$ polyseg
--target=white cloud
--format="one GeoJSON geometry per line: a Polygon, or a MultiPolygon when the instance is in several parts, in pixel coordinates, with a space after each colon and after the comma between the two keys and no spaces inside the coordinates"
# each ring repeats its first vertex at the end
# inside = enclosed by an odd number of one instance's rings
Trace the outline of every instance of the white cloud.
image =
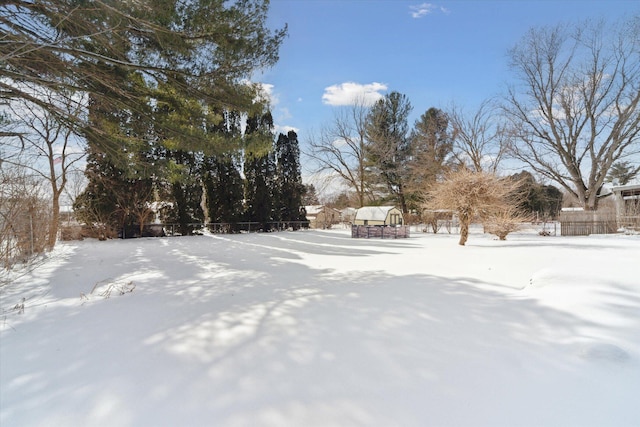
{"type": "Polygon", "coordinates": [[[274,89],[276,87],[272,84],[264,83],[256,83],[260,90],[259,100],[260,99],[268,102],[274,116],[274,132],[276,136],[280,133],[286,134],[291,130],[298,133],[300,129],[287,125],[282,125],[277,122],[282,122],[292,118],[293,116],[287,107],[276,107],[281,102],[277,93],[274,89]]]}
{"type": "Polygon", "coordinates": [[[280,121],[285,120],[291,119],[293,116],[288,108],[284,107],[277,109],[277,115],[276,120],[280,121]]]}
{"type": "Polygon", "coordinates": [[[337,148],[339,148],[343,147],[347,145],[347,140],[346,140],[343,138],[336,138],[332,143],[333,146],[337,148]]]}
{"type": "Polygon", "coordinates": [[[293,126],[275,124],[274,127],[274,133],[276,136],[281,133],[286,135],[289,131],[293,130],[294,132],[299,133],[299,128],[291,127],[293,126]]]}
{"type": "Polygon", "coordinates": [[[370,84],[361,84],[353,82],[347,82],[337,85],[333,85],[326,88],[322,98],[324,104],[336,106],[352,105],[358,102],[362,102],[366,105],[372,105],[384,96],[379,92],[387,90],[387,85],[380,83],[374,82],[370,84]]]}
{"type": "Polygon", "coordinates": [[[278,95],[275,93],[273,84],[263,83],[256,83],[259,87],[260,91],[260,97],[268,102],[272,107],[278,105],[279,101],[278,95]]]}
{"type": "Polygon", "coordinates": [[[412,18],[418,19],[438,11],[447,14],[449,13],[449,10],[444,7],[431,3],[423,3],[419,5],[410,6],[411,14],[412,18]]]}

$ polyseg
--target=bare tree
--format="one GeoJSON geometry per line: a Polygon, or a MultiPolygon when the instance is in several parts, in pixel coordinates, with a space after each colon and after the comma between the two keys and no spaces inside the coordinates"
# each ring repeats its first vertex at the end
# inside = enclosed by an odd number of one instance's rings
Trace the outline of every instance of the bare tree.
{"type": "Polygon", "coordinates": [[[0,168],[0,261],[4,268],[9,268],[16,263],[25,261],[44,250],[46,245],[47,229],[49,220],[48,211],[38,181],[25,173],[26,169],[16,167],[5,162],[0,168]]]}
{"type": "Polygon", "coordinates": [[[369,107],[363,98],[354,100],[353,105],[335,110],[332,122],[321,130],[320,135],[315,139],[309,141],[309,151],[305,154],[317,163],[316,173],[329,173],[329,180],[336,177],[345,184],[356,194],[359,206],[363,206],[372,197],[367,176],[365,152],[367,142],[366,137],[366,123],[369,107]]]}
{"type": "Polygon", "coordinates": [[[512,125],[513,136],[512,153],[539,174],[557,183],[578,200],[585,209],[594,210],[598,208],[598,193],[613,163],[623,158],[640,152],[640,14],[611,28],[601,24],[586,23],[578,25],[537,28],[531,29],[510,52],[511,64],[519,79],[521,85],[511,87],[506,98],[505,111],[512,125]]]}
{"type": "Polygon", "coordinates": [[[454,105],[449,109],[448,114],[453,130],[454,147],[453,154],[458,163],[477,172],[484,172],[496,173],[506,151],[507,145],[507,135],[505,131],[505,126],[498,114],[498,110],[490,100],[484,100],[476,111],[470,114],[466,113],[462,108],[454,105]]]}
{"type": "MultiPolygon", "coordinates": [[[[84,149],[80,146],[81,140],[69,126],[58,121],[58,117],[51,114],[49,110],[43,110],[39,105],[23,100],[16,100],[7,104],[11,117],[19,128],[21,138],[5,138],[4,144],[6,152],[4,161],[17,167],[25,169],[48,184],[51,198],[51,213],[46,247],[50,249],[56,244],[60,215],[60,199],[66,188],[69,176],[69,172],[84,156],[84,149]]],[[[81,116],[83,109],[79,101],[68,102],[74,97],[65,95],[61,96],[50,91],[39,91],[38,98],[44,100],[69,116],[81,116]]]]}
{"type": "Polygon", "coordinates": [[[512,198],[516,192],[519,185],[519,181],[506,178],[500,178],[493,174],[485,172],[476,172],[463,168],[448,173],[443,181],[439,182],[427,191],[425,208],[434,210],[447,209],[456,212],[460,223],[460,245],[465,245],[469,234],[469,226],[476,216],[485,219],[497,215],[511,208],[515,204],[512,198]]]}

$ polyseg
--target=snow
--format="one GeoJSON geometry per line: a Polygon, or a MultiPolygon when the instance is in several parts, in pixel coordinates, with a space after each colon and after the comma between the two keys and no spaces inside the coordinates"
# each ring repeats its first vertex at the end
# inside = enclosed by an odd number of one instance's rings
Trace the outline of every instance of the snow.
{"type": "Polygon", "coordinates": [[[312,231],[62,243],[32,271],[22,272],[0,290],[0,425],[5,426],[455,426],[640,426],[640,282],[638,271],[640,236],[545,237],[523,233],[500,240],[475,232],[464,247],[457,245],[458,235],[414,233],[410,239],[386,240],[350,239],[348,230],[312,231]]]}

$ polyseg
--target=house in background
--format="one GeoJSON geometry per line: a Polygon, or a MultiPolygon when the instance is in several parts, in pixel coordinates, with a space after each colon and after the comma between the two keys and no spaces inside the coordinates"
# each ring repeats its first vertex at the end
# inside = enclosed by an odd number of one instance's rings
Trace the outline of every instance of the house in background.
{"type": "Polygon", "coordinates": [[[634,183],[604,188],[603,197],[609,198],[613,196],[613,206],[600,206],[597,211],[586,211],[582,208],[562,208],[559,217],[561,228],[561,236],[572,236],[596,234],[609,234],[627,230],[640,230],[640,183],[634,183]]]}
{"type": "Polygon", "coordinates": [[[397,208],[393,206],[367,206],[357,209],[353,224],[356,225],[391,226],[402,225],[404,224],[402,212],[397,208]]]}
{"type": "Polygon", "coordinates": [[[611,187],[611,191],[613,192],[614,196],[616,212],[617,227],[622,228],[640,230],[640,184],[637,183],[611,187]]]}
{"type": "Polygon", "coordinates": [[[328,229],[334,224],[338,224],[341,219],[341,214],[338,210],[322,205],[310,205],[305,207],[306,217],[309,222],[309,227],[315,229],[328,229]]]}
{"type": "Polygon", "coordinates": [[[353,224],[355,217],[355,216],[357,209],[349,207],[348,207],[346,208],[345,208],[340,211],[341,215],[341,222],[345,224],[353,224]]]}

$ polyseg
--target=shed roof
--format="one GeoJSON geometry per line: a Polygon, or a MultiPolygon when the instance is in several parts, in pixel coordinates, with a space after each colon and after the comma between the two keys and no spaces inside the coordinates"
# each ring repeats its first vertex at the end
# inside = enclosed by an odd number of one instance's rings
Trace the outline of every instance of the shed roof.
{"type": "Polygon", "coordinates": [[[355,218],[357,220],[367,220],[384,221],[387,217],[390,210],[395,209],[395,206],[368,206],[366,207],[362,207],[357,210],[355,218]]]}

